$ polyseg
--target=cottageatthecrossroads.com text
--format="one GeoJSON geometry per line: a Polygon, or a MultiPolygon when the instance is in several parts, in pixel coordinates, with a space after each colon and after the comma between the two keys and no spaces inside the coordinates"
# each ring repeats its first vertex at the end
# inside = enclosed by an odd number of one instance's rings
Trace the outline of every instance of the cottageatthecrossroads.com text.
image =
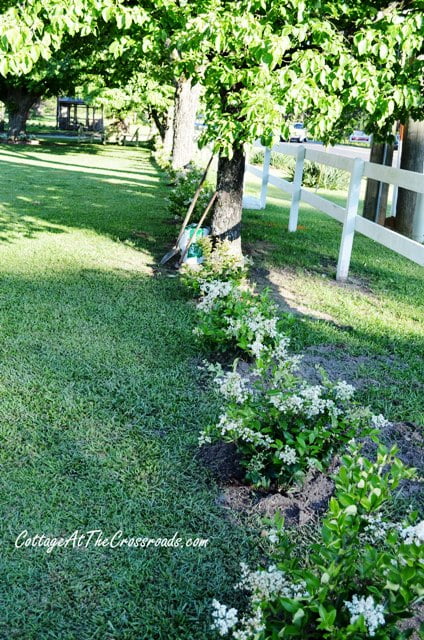
{"type": "Polygon", "coordinates": [[[18,549],[35,548],[43,548],[47,553],[51,553],[54,549],[61,548],[86,549],[91,546],[97,548],[106,548],[117,549],[125,547],[142,549],[155,548],[206,548],[210,539],[198,538],[181,538],[176,531],[171,538],[161,537],[153,538],[145,536],[143,537],[124,536],[123,530],[119,530],[110,536],[106,536],[101,529],[94,529],[83,532],[76,530],[71,534],[67,536],[47,536],[44,534],[36,534],[31,536],[27,530],[21,531],[15,540],[14,546],[18,549]]]}

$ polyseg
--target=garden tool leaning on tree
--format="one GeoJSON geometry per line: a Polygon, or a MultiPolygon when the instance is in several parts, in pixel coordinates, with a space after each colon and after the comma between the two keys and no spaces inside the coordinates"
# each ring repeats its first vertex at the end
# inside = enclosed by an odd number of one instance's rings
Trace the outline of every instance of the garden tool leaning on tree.
{"type": "Polygon", "coordinates": [[[186,227],[190,219],[193,212],[202,188],[207,176],[207,174],[213,159],[213,156],[211,156],[200,182],[198,187],[190,204],[186,215],[182,225],[176,242],[171,250],[164,255],[159,264],[163,265],[179,253],[180,249],[179,244],[186,227]]]}

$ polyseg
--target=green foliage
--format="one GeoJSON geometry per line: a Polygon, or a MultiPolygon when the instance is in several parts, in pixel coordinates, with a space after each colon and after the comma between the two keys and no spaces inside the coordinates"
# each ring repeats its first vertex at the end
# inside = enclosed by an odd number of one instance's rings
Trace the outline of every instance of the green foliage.
{"type": "MultiPolygon", "coordinates": [[[[304,166],[302,184],[303,186],[317,189],[336,190],[346,190],[349,184],[350,174],[347,172],[336,168],[313,162],[305,161],[304,166]]],[[[294,180],[294,166],[290,169],[289,180],[294,180]]]]}
{"type": "MultiPolygon", "coordinates": [[[[170,173],[174,183],[171,189],[170,195],[168,196],[169,206],[168,210],[171,216],[183,219],[199,185],[205,169],[195,166],[192,162],[190,165],[182,170],[170,173]]],[[[214,189],[212,185],[206,181],[203,185],[194,209],[193,216],[194,220],[199,219],[206,208],[213,194],[214,189]]]]}
{"type": "Polygon", "coordinates": [[[335,142],[351,127],[352,115],[359,111],[365,112],[364,123],[367,131],[389,135],[396,119],[405,117],[408,112],[419,116],[423,103],[419,57],[422,45],[422,13],[417,5],[412,8],[387,2],[380,12],[372,0],[348,7],[346,3],[338,0],[325,7],[318,3],[244,0],[240,2],[195,3],[199,8],[198,14],[189,18],[186,30],[175,37],[176,46],[182,53],[181,65],[190,75],[196,73],[205,88],[205,98],[208,127],[202,139],[231,157],[233,149],[258,138],[267,146],[271,146],[277,131],[288,137],[288,121],[308,113],[308,130],[315,139],[335,142]]]}
{"type": "MultiPolygon", "coordinates": [[[[411,631],[400,632],[398,625],[401,620],[413,614],[413,606],[423,597],[424,563],[424,521],[417,524],[417,514],[411,514],[406,522],[390,522],[385,514],[384,506],[391,501],[400,481],[413,475],[395,456],[396,450],[387,451],[381,446],[374,463],[355,450],[343,457],[341,469],[336,479],[336,495],[330,500],[329,510],[323,521],[319,540],[311,544],[304,557],[299,558],[284,531],[282,517],[277,517],[274,524],[273,537],[279,539],[273,555],[274,564],[267,569],[251,572],[245,566],[240,586],[251,592],[249,609],[240,623],[236,623],[238,612],[232,612],[230,626],[225,628],[232,638],[256,639],[291,638],[318,640],[363,640],[373,636],[376,640],[398,640],[409,637],[411,631]]],[[[214,614],[215,626],[218,630],[227,616],[214,614]]]]}
{"type": "Polygon", "coordinates": [[[267,359],[269,352],[273,351],[281,337],[279,331],[279,320],[276,314],[276,307],[270,300],[268,291],[264,291],[258,294],[252,287],[244,284],[240,286],[231,281],[214,280],[201,284],[200,291],[202,298],[197,306],[198,312],[198,325],[195,330],[196,334],[201,338],[202,343],[209,347],[213,347],[223,352],[241,352],[252,358],[267,359]]]}
{"type": "Polygon", "coordinates": [[[200,294],[202,286],[208,283],[219,280],[233,283],[235,285],[241,285],[246,283],[250,261],[246,257],[234,254],[228,241],[219,241],[214,245],[210,236],[198,240],[202,250],[204,260],[201,265],[183,265],[180,271],[182,278],[182,282],[196,295],[200,294]]]}
{"type": "MultiPolygon", "coordinates": [[[[276,152],[271,152],[270,166],[288,173],[294,169],[295,162],[293,158],[289,156],[276,152]]],[[[263,165],[264,159],[264,151],[255,151],[250,159],[251,164],[259,165],[263,165]]]]}
{"type": "Polygon", "coordinates": [[[259,370],[249,392],[239,392],[249,388],[249,381],[235,371],[227,374],[220,372],[216,380],[227,401],[224,407],[224,419],[205,430],[201,436],[204,441],[222,440],[236,443],[243,466],[247,469],[246,479],[257,486],[281,489],[303,481],[305,474],[312,469],[326,471],[334,456],[341,451],[352,438],[375,434],[373,424],[376,420],[369,409],[365,409],[353,400],[354,388],[344,382],[331,383],[323,373],[323,383],[319,385],[310,385],[296,376],[295,372],[299,358],[289,356],[286,341],[272,355],[271,363],[259,370]]]}

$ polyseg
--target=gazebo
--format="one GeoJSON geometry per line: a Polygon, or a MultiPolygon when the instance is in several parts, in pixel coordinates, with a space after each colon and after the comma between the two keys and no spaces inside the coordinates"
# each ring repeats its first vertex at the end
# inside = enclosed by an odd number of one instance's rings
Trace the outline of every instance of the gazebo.
{"type": "Polygon", "coordinates": [[[57,102],[57,120],[56,125],[59,130],[78,130],[81,126],[84,130],[93,131],[103,131],[104,127],[104,119],[103,106],[99,109],[88,104],[82,99],[67,97],[58,97],[57,102]],[[96,112],[101,117],[96,118],[96,112]]]}

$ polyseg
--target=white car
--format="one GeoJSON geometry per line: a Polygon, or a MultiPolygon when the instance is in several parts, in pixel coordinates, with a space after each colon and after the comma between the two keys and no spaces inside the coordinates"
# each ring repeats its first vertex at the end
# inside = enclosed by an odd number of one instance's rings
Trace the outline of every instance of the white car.
{"type": "Polygon", "coordinates": [[[369,143],[371,140],[371,136],[366,133],[363,131],[359,130],[355,130],[349,137],[349,141],[352,142],[364,142],[369,143]]]}
{"type": "Polygon", "coordinates": [[[290,128],[290,134],[289,141],[292,142],[299,142],[299,143],[307,141],[307,131],[303,122],[295,122],[290,128]]]}

